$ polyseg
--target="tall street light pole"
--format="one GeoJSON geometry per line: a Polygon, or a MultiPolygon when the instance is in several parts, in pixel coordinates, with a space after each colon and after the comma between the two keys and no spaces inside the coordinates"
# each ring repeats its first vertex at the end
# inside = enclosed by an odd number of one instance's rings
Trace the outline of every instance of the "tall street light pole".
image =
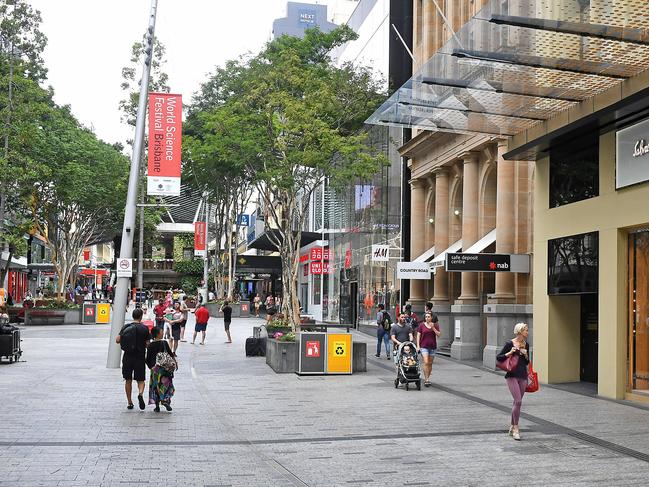
{"type": "MultiPolygon", "coordinates": [[[[119,259],[131,259],[133,254],[133,240],[135,229],[140,160],[143,151],[148,89],[154,42],[154,37],[157,9],[157,0],[152,0],[148,28],[146,36],[145,57],[142,76],[140,84],[139,100],[133,149],[132,153],[127,196],[119,259]]],[[[119,368],[121,352],[119,345],[114,341],[124,324],[130,284],[130,277],[118,277],[116,284],[116,289],[107,361],[107,368],[119,368]]]]}

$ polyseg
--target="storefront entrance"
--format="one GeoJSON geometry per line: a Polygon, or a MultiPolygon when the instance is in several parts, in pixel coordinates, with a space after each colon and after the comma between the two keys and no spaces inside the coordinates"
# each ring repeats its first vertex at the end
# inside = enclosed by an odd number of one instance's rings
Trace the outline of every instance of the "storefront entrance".
{"type": "Polygon", "coordinates": [[[598,375],[598,294],[591,293],[581,295],[581,331],[580,380],[586,382],[597,383],[598,375]]]}
{"type": "Polygon", "coordinates": [[[629,388],[634,392],[642,392],[649,393],[649,230],[636,233],[629,234],[629,345],[628,349],[629,357],[629,388]]]}

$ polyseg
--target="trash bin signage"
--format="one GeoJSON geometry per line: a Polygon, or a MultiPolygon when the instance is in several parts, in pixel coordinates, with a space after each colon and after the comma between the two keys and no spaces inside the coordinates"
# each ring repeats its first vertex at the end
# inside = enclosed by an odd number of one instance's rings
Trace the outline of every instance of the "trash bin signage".
{"type": "Polygon", "coordinates": [[[298,335],[299,337],[300,350],[298,368],[298,374],[325,374],[325,354],[324,350],[326,339],[326,333],[303,332],[298,335]]]}
{"type": "Polygon", "coordinates": [[[96,324],[96,307],[95,303],[84,303],[83,306],[82,324],[96,324]]]}
{"type": "Polygon", "coordinates": [[[326,347],[327,352],[326,371],[327,374],[352,374],[352,336],[348,333],[327,334],[327,343],[326,347]]]}
{"type": "Polygon", "coordinates": [[[96,323],[102,324],[110,322],[110,304],[106,303],[98,303],[96,306],[96,323]]]}

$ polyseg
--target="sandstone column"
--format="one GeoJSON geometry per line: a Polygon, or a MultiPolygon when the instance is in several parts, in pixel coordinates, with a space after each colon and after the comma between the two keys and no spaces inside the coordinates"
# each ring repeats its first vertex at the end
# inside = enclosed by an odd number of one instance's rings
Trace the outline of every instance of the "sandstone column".
{"type": "MultiPolygon", "coordinates": [[[[434,242],[436,255],[438,255],[450,246],[449,237],[449,174],[447,169],[442,167],[434,170],[435,182],[435,240],[434,242]]],[[[434,279],[434,291],[433,302],[446,305],[449,299],[448,292],[448,274],[443,267],[437,267],[434,279]]]]}
{"type": "MultiPolygon", "coordinates": [[[[497,232],[496,241],[496,252],[508,254],[513,253],[515,249],[515,181],[514,161],[504,160],[503,155],[507,150],[507,141],[502,139],[498,142],[497,177],[497,192],[496,225],[497,232]]],[[[495,277],[495,294],[490,302],[499,303],[511,303],[515,300],[514,291],[514,274],[509,272],[498,272],[495,277]]]]}
{"type": "MultiPolygon", "coordinates": [[[[467,249],[477,241],[479,237],[478,216],[479,181],[478,183],[479,171],[478,154],[473,152],[462,153],[463,165],[463,193],[462,216],[462,247],[463,251],[467,249]]],[[[470,272],[463,272],[461,279],[461,293],[457,304],[478,304],[478,273],[470,272]]]]}
{"type": "MultiPolygon", "coordinates": [[[[427,222],[425,212],[426,185],[424,180],[415,179],[410,181],[411,191],[411,261],[427,250],[425,247],[425,231],[427,222]]],[[[415,310],[423,309],[423,305],[425,301],[424,288],[425,280],[410,280],[410,302],[415,310]]]]}

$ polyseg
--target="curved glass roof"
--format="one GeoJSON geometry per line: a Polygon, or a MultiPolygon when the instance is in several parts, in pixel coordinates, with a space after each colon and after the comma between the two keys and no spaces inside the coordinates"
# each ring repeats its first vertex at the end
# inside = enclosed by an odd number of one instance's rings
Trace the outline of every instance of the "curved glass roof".
{"type": "Polygon", "coordinates": [[[466,24],[399,89],[368,118],[367,123],[447,132],[510,136],[529,128],[644,71],[649,63],[649,32],[644,26],[649,24],[649,11],[646,0],[493,0],[466,24]]]}

